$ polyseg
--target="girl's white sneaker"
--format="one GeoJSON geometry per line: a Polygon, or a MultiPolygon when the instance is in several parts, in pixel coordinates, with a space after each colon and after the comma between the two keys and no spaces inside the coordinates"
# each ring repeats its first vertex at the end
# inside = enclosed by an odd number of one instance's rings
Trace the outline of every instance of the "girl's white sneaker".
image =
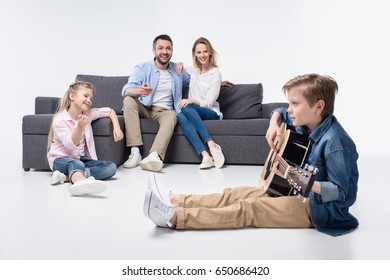
{"type": "Polygon", "coordinates": [[[55,170],[52,175],[50,183],[52,185],[62,184],[64,183],[66,179],[66,175],[57,170],[55,170]]]}
{"type": "Polygon", "coordinates": [[[79,181],[74,184],[70,186],[69,191],[71,195],[78,196],[88,194],[97,194],[102,192],[106,190],[106,186],[104,182],[99,180],[95,180],[93,177],[89,177],[89,178],[79,181]]]}

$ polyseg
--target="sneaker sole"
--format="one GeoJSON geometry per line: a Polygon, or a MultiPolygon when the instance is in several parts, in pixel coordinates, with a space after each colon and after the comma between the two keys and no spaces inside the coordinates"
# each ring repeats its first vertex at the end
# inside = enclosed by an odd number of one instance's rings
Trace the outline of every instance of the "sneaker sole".
{"type": "Polygon", "coordinates": [[[218,161],[214,161],[215,165],[215,167],[219,169],[220,168],[224,165],[225,159],[224,158],[218,161]]]}
{"type": "Polygon", "coordinates": [[[163,166],[163,163],[161,162],[153,161],[155,162],[142,163],[141,161],[140,166],[143,170],[145,170],[157,172],[161,170],[163,166]]]}
{"type": "Polygon", "coordinates": [[[149,178],[148,185],[148,189],[150,190],[160,197],[161,200],[165,203],[169,205],[173,205],[172,204],[169,198],[169,193],[166,193],[163,188],[160,189],[157,184],[156,180],[155,175],[154,173],[150,173],[149,178]]]}
{"type": "Polygon", "coordinates": [[[149,214],[150,204],[152,193],[153,192],[149,189],[148,189],[145,195],[144,203],[143,208],[144,215],[149,218],[150,218],[149,214]]]}
{"type": "Polygon", "coordinates": [[[218,152],[217,154],[213,156],[214,162],[214,164],[216,168],[220,168],[224,165],[225,159],[225,158],[222,152],[218,152]]]}
{"type": "Polygon", "coordinates": [[[135,165],[128,165],[124,164],[123,167],[129,169],[134,168],[138,166],[139,166],[139,164],[135,165]]]}
{"type": "Polygon", "coordinates": [[[214,165],[206,164],[201,164],[199,167],[199,169],[208,169],[214,167],[214,165]]]}
{"type": "Polygon", "coordinates": [[[69,190],[70,194],[76,196],[88,194],[97,194],[105,191],[106,189],[106,185],[103,184],[98,182],[91,182],[91,183],[76,187],[71,187],[69,190]]]}

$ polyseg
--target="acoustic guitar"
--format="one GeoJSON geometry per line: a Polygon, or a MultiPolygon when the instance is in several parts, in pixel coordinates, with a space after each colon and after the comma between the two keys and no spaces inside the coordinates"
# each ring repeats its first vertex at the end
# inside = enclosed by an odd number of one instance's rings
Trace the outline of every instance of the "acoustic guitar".
{"type": "Polygon", "coordinates": [[[286,124],[284,123],[280,126],[281,134],[274,139],[274,144],[278,152],[274,152],[271,148],[261,174],[261,179],[263,183],[264,189],[274,196],[288,196],[295,195],[302,198],[303,203],[309,195],[317,173],[318,169],[307,164],[306,162],[310,149],[311,142],[306,136],[296,133],[287,128],[286,124]],[[275,162],[279,162],[278,170],[282,173],[283,177],[278,176],[273,172],[272,168],[275,162]]]}

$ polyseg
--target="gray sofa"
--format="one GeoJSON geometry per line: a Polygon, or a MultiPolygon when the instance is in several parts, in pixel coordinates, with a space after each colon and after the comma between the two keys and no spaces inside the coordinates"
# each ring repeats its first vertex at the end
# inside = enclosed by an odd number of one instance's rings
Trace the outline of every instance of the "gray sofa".
{"type": "MultiPolygon", "coordinates": [[[[218,101],[225,118],[220,121],[204,121],[214,140],[221,145],[227,164],[263,165],[269,152],[269,148],[265,138],[265,134],[268,127],[270,114],[273,109],[288,105],[284,103],[276,103],[262,104],[263,92],[262,84],[238,84],[232,87],[222,87],[218,101]]],[[[47,149],[47,139],[53,115],[60,101],[60,97],[35,97],[35,114],[24,116],[22,125],[23,143],[23,167],[25,171],[32,169],[45,170],[49,169],[46,157],[47,149]]],[[[90,82],[97,88],[93,103],[93,107],[111,107],[118,114],[121,130],[126,131],[122,112],[122,103],[123,99],[120,93],[123,87],[127,82],[129,76],[117,76],[113,77],[90,75],[77,75],[76,80],[82,80],[90,82]]],[[[124,139],[119,142],[114,142],[112,134],[112,125],[109,117],[95,120],[92,125],[98,158],[113,161],[119,166],[125,162],[129,154],[129,150],[126,146],[124,139]]],[[[196,154],[194,149],[184,135],[179,125],[177,125],[167,151],[164,163],[200,163],[201,157],[196,154]]],[[[140,149],[143,157],[148,154],[158,129],[158,123],[152,120],[141,119],[141,127],[144,146],[140,149]]],[[[183,96],[187,96],[187,90],[184,90],[183,96]]],[[[63,93],[58,94],[62,97],[63,93]]]]}

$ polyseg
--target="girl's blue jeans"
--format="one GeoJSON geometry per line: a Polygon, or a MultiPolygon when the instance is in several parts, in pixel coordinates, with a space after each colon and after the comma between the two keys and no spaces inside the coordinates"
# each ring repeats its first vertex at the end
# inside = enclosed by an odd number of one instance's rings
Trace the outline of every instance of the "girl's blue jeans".
{"type": "Polygon", "coordinates": [[[198,155],[207,149],[203,144],[213,139],[202,121],[203,120],[219,120],[218,114],[212,110],[195,105],[191,104],[181,109],[181,111],[178,115],[178,120],[185,135],[194,147],[198,155]]]}
{"type": "Polygon", "coordinates": [[[116,164],[110,161],[100,160],[94,160],[83,156],[79,158],[81,159],[77,159],[70,157],[65,156],[63,157],[56,158],[53,164],[53,171],[57,170],[71,178],[74,172],[79,171],[83,173],[87,177],[92,176],[98,180],[103,180],[108,179],[115,175],[117,170],[116,164]]]}

